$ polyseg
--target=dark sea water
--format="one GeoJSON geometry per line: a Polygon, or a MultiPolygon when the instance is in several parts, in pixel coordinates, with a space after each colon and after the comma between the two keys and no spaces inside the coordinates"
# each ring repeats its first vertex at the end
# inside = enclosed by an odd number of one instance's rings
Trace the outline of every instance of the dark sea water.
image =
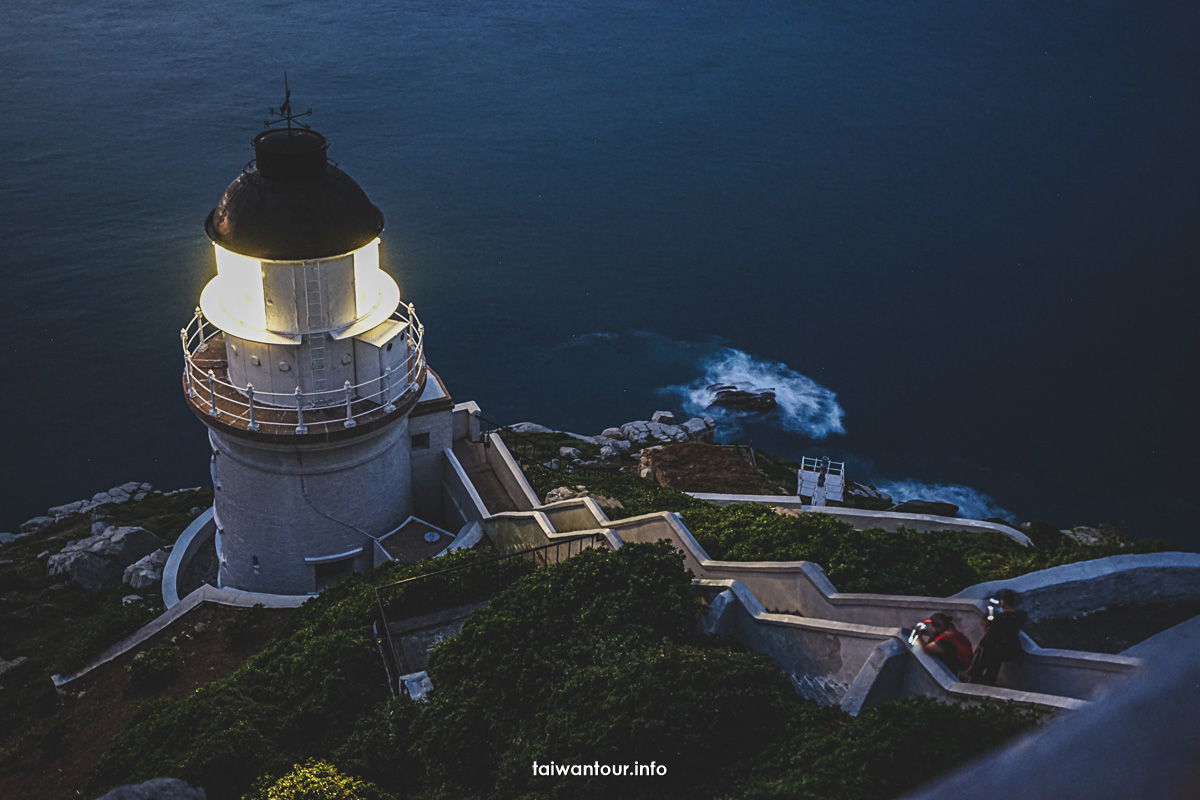
{"type": "Polygon", "coordinates": [[[708,383],[734,379],[778,390],[784,407],[767,420],[725,434],[786,455],[825,454],[848,461],[850,478],[889,486],[899,495],[957,497],[967,508],[1066,525],[1123,521],[1132,533],[1200,543],[1197,407],[1200,403],[1200,157],[1196,81],[1200,71],[1200,14],[1193,3],[1152,0],[1095,3],[827,2],[576,2],[38,3],[14,0],[0,26],[0,381],[0,531],[58,504],[137,478],[168,489],[207,481],[206,435],[181,400],[178,333],[216,267],[201,223],[244,163],[287,69],[296,108],[314,108],[313,125],[332,140],[331,156],[363,186],[387,217],[383,260],[426,322],[429,359],[458,400],[473,399],[497,422],[529,420],[589,433],[666,408],[694,412],[708,383]]]}

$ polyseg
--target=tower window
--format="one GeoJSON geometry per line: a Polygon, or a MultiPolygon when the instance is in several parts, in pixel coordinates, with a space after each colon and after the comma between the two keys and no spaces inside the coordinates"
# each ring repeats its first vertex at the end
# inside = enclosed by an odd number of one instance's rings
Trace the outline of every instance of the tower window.
{"type": "Polygon", "coordinates": [[[412,449],[429,449],[431,445],[429,432],[422,433],[416,434],[411,437],[411,445],[412,449]]]}

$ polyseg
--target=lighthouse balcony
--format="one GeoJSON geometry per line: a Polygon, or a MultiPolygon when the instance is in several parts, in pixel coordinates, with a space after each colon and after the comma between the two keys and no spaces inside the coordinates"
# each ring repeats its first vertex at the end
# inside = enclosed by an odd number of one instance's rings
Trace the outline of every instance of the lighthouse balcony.
{"type": "Polygon", "coordinates": [[[199,309],[180,335],[184,353],[183,386],[190,408],[207,423],[234,433],[258,437],[305,437],[336,438],[369,429],[406,412],[417,402],[428,376],[423,347],[423,328],[410,305],[407,314],[397,310],[386,323],[402,331],[404,357],[395,368],[386,366],[357,384],[347,380],[335,389],[309,385],[307,391],[300,385],[287,392],[257,390],[251,382],[243,385],[231,378],[226,333],[207,320],[199,309]]]}

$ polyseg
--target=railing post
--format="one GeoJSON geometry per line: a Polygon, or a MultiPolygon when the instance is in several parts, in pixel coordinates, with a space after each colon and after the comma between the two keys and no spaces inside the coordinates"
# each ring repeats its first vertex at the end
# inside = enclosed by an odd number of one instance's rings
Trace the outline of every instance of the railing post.
{"type": "Polygon", "coordinates": [[[391,390],[391,366],[385,368],[384,374],[382,378],[384,395],[384,409],[385,413],[392,413],[397,408],[392,401],[391,390]]]}
{"type": "Polygon", "coordinates": [[[199,339],[198,346],[202,346],[205,340],[204,333],[204,320],[202,312],[198,305],[195,309],[195,320],[198,325],[199,339]]]}
{"type": "Polygon", "coordinates": [[[295,434],[306,434],[308,430],[304,423],[302,406],[303,400],[303,393],[300,387],[296,386],[295,394],[297,405],[297,425],[295,429],[295,434]]]}
{"type": "Polygon", "coordinates": [[[254,399],[254,389],[252,384],[247,384],[247,390],[249,405],[249,420],[248,429],[252,431],[259,431],[259,426],[256,421],[254,399]]]}
{"type": "Polygon", "coordinates": [[[210,394],[210,406],[209,415],[215,417],[219,417],[219,412],[215,400],[215,376],[213,370],[209,369],[207,373],[208,383],[210,394]]]}
{"type": "Polygon", "coordinates": [[[351,428],[356,426],[356,422],[353,418],[352,409],[352,404],[353,392],[350,380],[345,380],[344,387],[346,397],[345,401],[346,405],[346,419],[344,422],[344,428],[351,428]]]}

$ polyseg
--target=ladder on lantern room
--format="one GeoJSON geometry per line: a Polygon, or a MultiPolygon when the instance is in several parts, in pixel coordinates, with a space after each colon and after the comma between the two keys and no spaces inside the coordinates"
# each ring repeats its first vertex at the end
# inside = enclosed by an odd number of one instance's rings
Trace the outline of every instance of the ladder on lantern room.
{"type": "MultiPolygon", "coordinates": [[[[307,321],[307,326],[310,330],[315,327],[323,327],[322,282],[320,272],[320,263],[306,264],[304,269],[307,321]]],[[[328,391],[325,351],[326,332],[309,334],[309,341],[313,382],[312,390],[317,393],[328,391]]]]}

